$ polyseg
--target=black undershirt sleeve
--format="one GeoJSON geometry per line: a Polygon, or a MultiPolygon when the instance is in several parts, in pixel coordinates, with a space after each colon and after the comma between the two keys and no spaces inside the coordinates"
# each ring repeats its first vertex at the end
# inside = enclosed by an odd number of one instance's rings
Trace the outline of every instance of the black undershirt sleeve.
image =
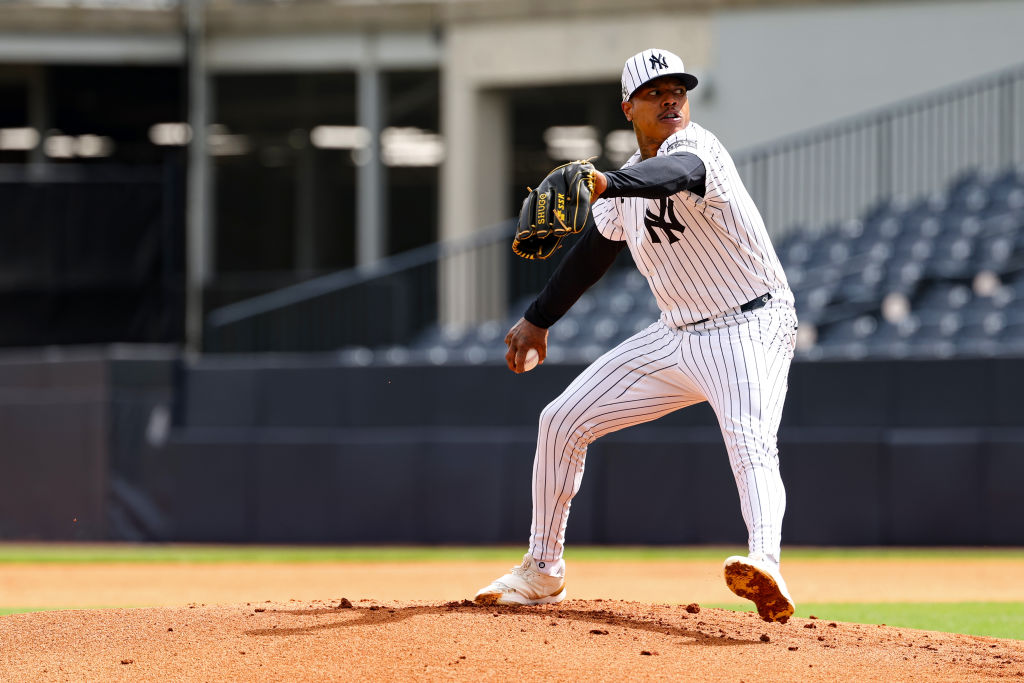
{"type": "MultiPolygon", "coordinates": [[[[566,313],[582,294],[605,274],[624,247],[626,242],[610,240],[601,235],[592,219],[581,237],[565,256],[541,292],[524,314],[526,320],[541,328],[549,328],[566,313]]],[[[672,155],[653,157],[627,168],[604,173],[609,183],[602,197],[639,197],[653,199],[664,198],[685,190],[704,196],[706,169],[700,158],[690,152],[672,155]]]]}
{"type": "Polygon", "coordinates": [[[671,196],[685,189],[704,197],[706,170],[701,158],[691,153],[681,153],[669,155],[652,157],[627,168],[604,172],[609,185],[601,197],[639,197],[651,199],[658,199],[671,196]]]}
{"type": "Polygon", "coordinates": [[[547,329],[565,314],[584,292],[602,277],[625,246],[625,242],[610,240],[601,235],[592,219],[579,239],[562,260],[541,292],[524,314],[525,319],[536,326],[547,329]]]}

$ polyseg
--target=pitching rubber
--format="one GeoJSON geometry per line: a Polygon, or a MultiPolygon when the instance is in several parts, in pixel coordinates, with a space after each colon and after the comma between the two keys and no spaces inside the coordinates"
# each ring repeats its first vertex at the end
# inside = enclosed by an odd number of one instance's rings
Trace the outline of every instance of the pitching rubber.
{"type": "Polygon", "coordinates": [[[731,591],[738,596],[753,601],[761,618],[769,622],[786,623],[795,611],[795,606],[772,576],[765,571],[743,560],[747,559],[736,557],[727,561],[724,568],[725,580],[731,591]]]}

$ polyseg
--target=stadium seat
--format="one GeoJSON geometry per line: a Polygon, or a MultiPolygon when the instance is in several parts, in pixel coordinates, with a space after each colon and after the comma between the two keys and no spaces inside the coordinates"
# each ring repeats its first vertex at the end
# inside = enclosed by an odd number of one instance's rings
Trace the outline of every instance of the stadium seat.
{"type": "MultiPolygon", "coordinates": [[[[842,221],[816,232],[792,230],[776,242],[776,250],[789,278],[801,323],[818,326],[816,343],[797,352],[806,359],[885,357],[922,357],[935,358],[1024,353],[1024,170],[1021,166],[997,174],[965,173],[945,190],[911,201],[901,197],[882,201],[858,218],[842,221]],[[910,312],[892,323],[881,316],[883,299],[891,293],[900,293],[909,304],[910,312]]],[[[634,268],[614,268],[550,330],[548,362],[590,362],[614,344],[655,322],[660,313],[643,277],[634,268]]],[[[392,348],[379,354],[386,363],[416,355],[436,363],[444,350],[455,362],[503,362],[502,337],[533,299],[528,297],[511,305],[509,318],[468,331],[432,329],[425,332],[406,355],[392,348]]],[[[369,350],[352,351],[365,363],[369,350]]]]}

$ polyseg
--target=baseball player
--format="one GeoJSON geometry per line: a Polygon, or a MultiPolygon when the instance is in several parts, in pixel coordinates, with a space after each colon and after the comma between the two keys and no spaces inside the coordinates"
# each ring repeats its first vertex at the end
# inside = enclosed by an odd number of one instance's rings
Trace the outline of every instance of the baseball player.
{"type": "Polygon", "coordinates": [[[779,569],[782,522],[786,500],[778,462],[777,439],[797,325],[792,294],[761,217],[741,181],[730,155],[712,133],[691,121],[687,93],[699,84],[679,57],[666,50],[648,49],[628,59],[622,73],[622,111],[635,130],[639,150],[618,170],[601,173],[586,162],[573,162],[553,171],[525,200],[513,249],[526,258],[548,257],[567,234],[582,233],[544,288],[506,338],[508,367],[522,373],[532,350],[543,363],[548,330],[609,267],[622,249],[627,247],[662,311],[658,320],[597,359],[541,412],[533,475],[533,517],[529,548],[521,564],[475,594],[478,604],[556,604],[566,597],[563,545],[571,501],[581,484],[588,445],[599,437],[703,401],[711,403],[723,434],[748,533],[749,555],[729,557],[723,566],[726,583],[735,594],[753,601],[764,620],[786,622],[795,608],[779,569]]]}

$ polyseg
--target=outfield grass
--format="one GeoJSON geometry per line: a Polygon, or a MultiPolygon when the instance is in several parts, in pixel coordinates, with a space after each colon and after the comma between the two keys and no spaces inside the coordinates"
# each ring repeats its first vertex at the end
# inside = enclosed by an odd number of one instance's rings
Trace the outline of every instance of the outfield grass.
{"type": "MultiPolygon", "coordinates": [[[[522,552],[522,547],[364,546],[324,547],[314,546],[248,546],[129,544],[0,544],[0,564],[172,563],[191,564],[218,563],[407,562],[503,561],[522,552]]],[[[903,561],[910,559],[951,559],[1024,560],[1024,548],[786,548],[783,559],[816,560],[853,560],[862,559],[903,561]]],[[[664,547],[578,546],[565,551],[567,560],[589,562],[618,561],[654,562],[661,561],[697,561],[720,560],[729,554],[746,554],[746,549],[736,546],[664,547]]]]}

